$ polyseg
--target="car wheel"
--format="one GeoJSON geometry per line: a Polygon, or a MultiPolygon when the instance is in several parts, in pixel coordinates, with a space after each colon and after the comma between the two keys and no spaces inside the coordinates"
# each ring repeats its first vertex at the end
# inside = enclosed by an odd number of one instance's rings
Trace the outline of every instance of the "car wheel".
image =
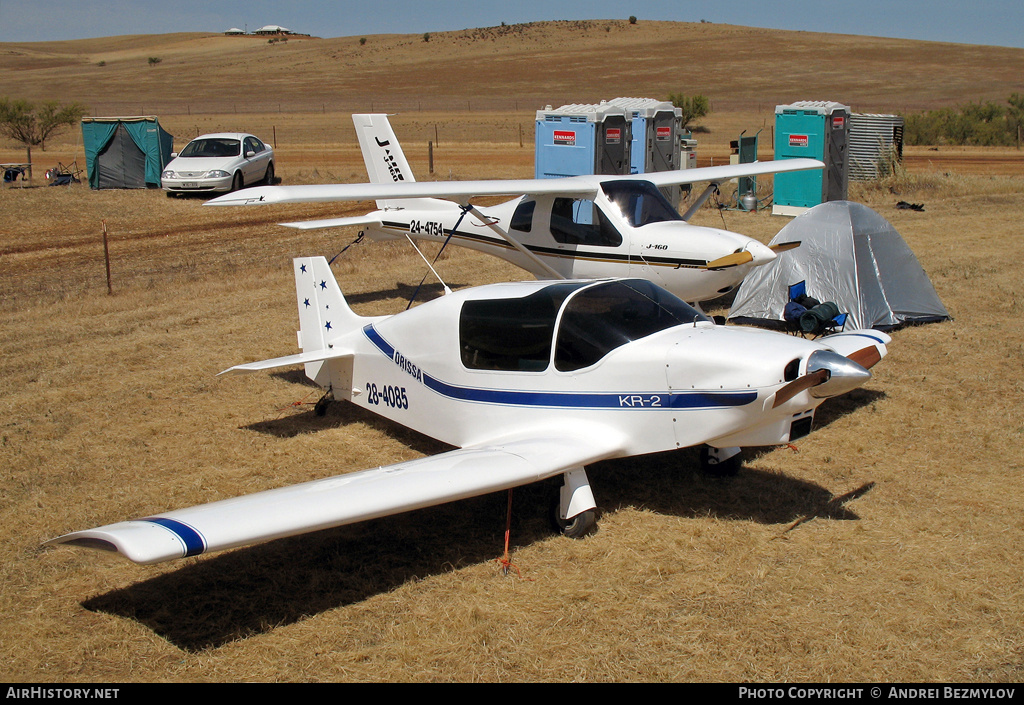
{"type": "Polygon", "coordinates": [[[232,191],[236,191],[242,189],[244,185],[243,177],[241,172],[236,172],[232,184],[232,191]]]}
{"type": "Polygon", "coordinates": [[[263,183],[267,185],[273,185],[275,178],[275,172],[273,163],[272,162],[268,164],[263,183]]]}

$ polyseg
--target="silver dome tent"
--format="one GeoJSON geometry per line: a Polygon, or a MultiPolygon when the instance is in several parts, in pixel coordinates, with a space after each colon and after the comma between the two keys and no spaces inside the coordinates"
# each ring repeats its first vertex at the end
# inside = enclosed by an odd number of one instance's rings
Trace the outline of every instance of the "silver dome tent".
{"type": "Polygon", "coordinates": [[[771,245],[800,241],[800,246],[781,255],[774,261],[752,271],[738,288],[728,319],[735,323],[782,327],[784,309],[789,300],[791,286],[804,281],[807,294],[823,302],[834,302],[842,313],[847,313],[846,330],[862,328],[891,329],[906,324],[948,320],[950,316],[916,257],[893,226],[879,214],[867,206],[849,201],[831,201],[813,207],[784,227],[771,241],[771,245]]]}

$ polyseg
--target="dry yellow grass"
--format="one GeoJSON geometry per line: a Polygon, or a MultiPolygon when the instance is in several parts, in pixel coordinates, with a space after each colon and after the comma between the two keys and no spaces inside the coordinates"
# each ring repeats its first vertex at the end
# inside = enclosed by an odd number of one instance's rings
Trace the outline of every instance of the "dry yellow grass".
{"type": "MultiPolygon", "coordinates": [[[[589,468],[602,512],[599,532],[579,542],[554,537],[547,528],[549,484],[515,491],[511,555],[521,574],[500,571],[506,503],[504,494],[168,565],[140,567],[112,556],[39,544],[62,532],[437,452],[439,444],[345,405],[333,405],[325,418],[292,403],[317,398],[295,373],[219,379],[213,375],[231,364],[293,352],[295,317],[289,261],[293,256],[339,253],[354,232],[295,233],[273,225],[280,220],[359,211],[359,206],[234,210],[203,208],[199,200],[169,200],[156,192],[93,192],[85,188],[0,189],[0,516],[8,537],[0,549],[0,652],[6,680],[36,682],[289,681],[1021,681],[1024,652],[1020,447],[1024,434],[1024,343],[1019,277],[1022,174],[983,177],[921,162],[893,182],[856,188],[851,195],[888,217],[914,250],[955,320],[899,331],[869,386],[823,405],[815,432],[793,449],[748,452],[745,468],[734,481],[712,481],[699,473],[693,450],[606,463],[589,468]],[[106,295],[100,221],[110,230],[114,296],[106,295]],[[924,213],[894,209],[899,199],[925,203],[924,213]]],[[[424,275],[421,261],[399,245],[358,245],[334,264],[341,286],[362,314],[398,311],[424,275]]],[[[495,165],[511,164],[509,176],[530,174],[530,151],[509,137],[500,144],[442,141],[438,170],[458,176],[496,176],[495,165]]],[[[285,181],[361,178],[362,166],[350,142],[327,139],[285,159],[285,181]]],[[[440,269],[454,287],[523,276],[497,261],[453,249],[440,269]]],[[[706,207],[697,218],[768,240],[787,220],[706,207]]],[[[413,168],[425,174],[425,151],[418,152],[413,168]]]]}

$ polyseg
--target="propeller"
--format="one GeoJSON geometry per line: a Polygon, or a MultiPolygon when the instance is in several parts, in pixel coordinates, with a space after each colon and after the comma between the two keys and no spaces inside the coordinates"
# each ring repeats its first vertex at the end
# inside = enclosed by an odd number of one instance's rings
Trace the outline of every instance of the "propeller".
{"type": "Polygon", "coordinates": [[[849,359],[867,369],[869,369],[882,359],[881,355],[876,346],[872,345],[861,349],[847,356],[849,359]]]}
{"type": "Polygon", "coordinates": [[[866,362],[873,363],[868,349],[863,349],[848,357],[832,351],[820,350],[811,353],[807,360],[806,373],[785,385],[776,392],[773,409],[787,402],[805,390],[811,390],[811,397],[824,398],[838,395],[860,386],[871,378],[871,373],[853,356],[858,356],[866,362]]]}
{"type": "Polygon", "coordinates": [[[794,242],[787,242],[769,246],[770,249],[777,254],[783,252],[799,247],[802,244],[801,241],[796,241],[794,242]]]}
{"type": "Polygon", "coordinates": [[[749,251],[741,250],[741,251],[730,254],[711,261],[706,264],[706,269],[721,269],[741,265],[753,261],[754,257],[749,251]]]}
{"type": "Polygon", "coordinates": [[[798,394],[810,388],[826,382],[830,376],[829,371],[824,368],[815,372],[801,376],[786,385],[776,392],[775,400],[772,407],[775,408],[787,402],[798,394]]]}

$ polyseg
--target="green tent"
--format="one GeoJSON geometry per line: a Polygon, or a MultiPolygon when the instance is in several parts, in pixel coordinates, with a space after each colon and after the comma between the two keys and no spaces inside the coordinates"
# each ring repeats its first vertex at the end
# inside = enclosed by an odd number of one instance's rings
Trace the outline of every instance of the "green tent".
{"type": "Polygon", "coordinates": [[[161,184],[161,172],[170,159],[174,138],[162,128],[156,116],[137,116],[133,117],[86,117],[81,120],[89,186],[94,189],[117,188],[159,188],[161,184]]]}

